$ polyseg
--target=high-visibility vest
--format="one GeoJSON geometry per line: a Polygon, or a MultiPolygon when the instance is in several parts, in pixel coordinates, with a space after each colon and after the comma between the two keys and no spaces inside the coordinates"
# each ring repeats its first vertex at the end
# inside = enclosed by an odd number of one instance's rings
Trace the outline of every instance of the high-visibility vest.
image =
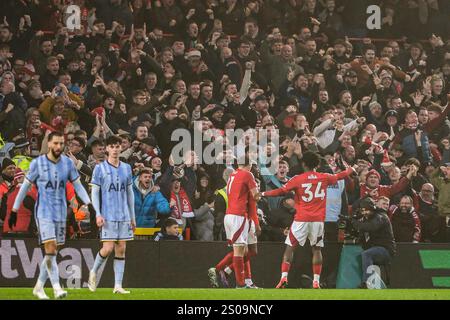
{"type": "Polygon", "coordinates": [[[13,158],[12,159],[12,160],[16,165],[18,167],[24,172],[28,172],[32,159],[33,158],[21,155],[18,155],[13,158]]]}
{"type": "Polygon", "coordinates": [[[226,206],[227,209],[228,205],[228,197],[226,191],[226,187],[222,188],[224,189],[220,189],[216,191],[216,195],[217,194],[221,195],[224,199],[226,206]]]}
{"type": "Polygon", "coordinates": [[[12,151],[15,145],[14,143],[10,142],[6,142],[4,141],[2,136],[0,132],[0,164],[2,163],[4,158],[10,158],[10,151],[12,151]]]}

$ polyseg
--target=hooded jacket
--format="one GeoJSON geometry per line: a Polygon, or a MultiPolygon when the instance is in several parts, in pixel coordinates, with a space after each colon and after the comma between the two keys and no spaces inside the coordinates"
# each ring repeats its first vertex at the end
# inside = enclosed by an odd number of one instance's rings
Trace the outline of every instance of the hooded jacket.
{"type": "Polygon", "coordinates": [[[396,246],[394,238],[392,226],[386,212],[378,208],[373,215],[367,219],[360,220],[354,219],[352,221],[353,226],[359,231],[360,235],[360,239],[362,246],[364,250],[377,246],[383,247],[388,250],[392,257],[394,255],[396,250],[396,246]]]}
{"type": "Polygon", "coordinates": [[[140,228],[151,228],[155,227],[158,214],[168,215],[170,212],[169,204],[167,200],[160,191],[152,193],[148,190],[142,191],[139,187],[139,179],[135,176],[133,183],[133,187],[135,203],[135,208],[136,226],[140,228]]]}

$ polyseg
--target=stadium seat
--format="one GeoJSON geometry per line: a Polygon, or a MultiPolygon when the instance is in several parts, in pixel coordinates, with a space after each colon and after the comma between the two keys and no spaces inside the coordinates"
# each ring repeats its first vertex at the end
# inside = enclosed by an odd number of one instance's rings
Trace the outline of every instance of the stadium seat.
{"type": "Polygon", "coordinates": [[[136,228],[134,234],[136,236],[153,236],[155,233],[160,232],[161,228],[136,228]]]}
{"type": "MultiPolygon", "coordinates": [[[[150,240],[156,234],[161,231],[161,228],[136,228],[134,234],[136,240],[150,240]]],[[[190,229],[187,227],[186,232],[185,240],[190,240],[190,229]],[[189,229],[189,233],[188,230],[188,228],[189,229]]],[[[183,232],[182,228],[179,228],[179,233],[183,232]]]]}

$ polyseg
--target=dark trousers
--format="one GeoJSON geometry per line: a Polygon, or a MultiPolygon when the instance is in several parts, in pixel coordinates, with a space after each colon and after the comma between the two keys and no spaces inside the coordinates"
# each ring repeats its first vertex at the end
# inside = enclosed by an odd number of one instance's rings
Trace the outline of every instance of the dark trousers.
{"type": "Polygon", "coordinates": [[[390,264],[391,260],[391,256],[387,249],[383,247],[377,246],[366,250],[361,253],[362,258],[363,278],[364,284],[373,272],[370,272],[369,267],[373,265],[386,265],[390,264]]]}
{"type": "Polygon", "coordinates": [[[338,242],[338,233],[339,231],[337,222],[325,222],[324,227],[324,241],[329,242],[338,242]]]}
{"type": "MultiPolygon", "coordinates": [[[[327,255],[326,251],[323,251],[323,267],[321,277],[321,282],[328,288],[336,288],[337,276],[337,269],[332,266],[340,264],[339,263],[340,252],[342,247],[338,245],[339,254],[336,261],[332,261],[335,259],[332,255],[327,255]]],[[[325,242],[329,242],[334,243],[338,242],[338,231],[339,231],[337,222],[325,222],[324,227],[325,232],[324,237],[325,242]]]]}

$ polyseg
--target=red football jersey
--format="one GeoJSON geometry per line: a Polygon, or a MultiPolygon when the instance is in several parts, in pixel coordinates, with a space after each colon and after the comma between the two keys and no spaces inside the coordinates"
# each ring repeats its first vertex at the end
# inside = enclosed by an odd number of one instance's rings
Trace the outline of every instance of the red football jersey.
{"type": "Polygon", "coordinates": [[[231,174],[228,180],[227,184],[228,206],[225,214],[231,214],[248,217],[249,208],[249,204],[250,190],[251,190],[257,187],[256,182],[252,173],[248,171],[240,169],[238,169],[231,174]]]}
{"type": "Polygon", "coordinates": [[[345,171],[335,175],[310,171],[296,176],[291,179],[282,187],[271,191],[265,192],[265,196],[279,196],[287,193],[290,191],[295,191],[296,214],[294,220],[298,222],[324,222],[326,214],[326,198],[328,185],[336,184],[338,180],[340,180],[353,173],[352,168],[350,168],[345,171]]]}

